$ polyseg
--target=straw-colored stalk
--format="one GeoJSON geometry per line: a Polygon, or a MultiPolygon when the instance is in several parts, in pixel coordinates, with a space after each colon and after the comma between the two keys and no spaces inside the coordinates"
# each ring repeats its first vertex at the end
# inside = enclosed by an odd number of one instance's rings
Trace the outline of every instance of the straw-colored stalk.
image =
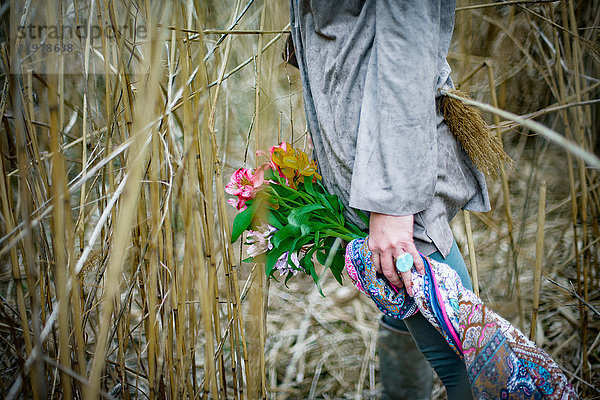
{"type": "MultiPolygon", "coordinates": [[[[206,219],[203,223],[195,218],[205,218],[207,212],[203,203],[199,197],[195,196],[188,201],[194,201],[200,206],[200,210],[194,210],[195,217],[193,231],[197,236],[195,240],[199,241],[204,235],[203,255],[199,255],[202,259],[201,265],[196,274],[200,283],[200,296],[202,315],[202,319],[206,341],[205,350],[205,385],[204,392],[209,386],[213,398],[219,398],[224,395],[223,380],[224,369],[222,357],[215,357],[215,351],[220,340],[220,328],[217,321],[219,317],[215,304],[219,299],[215,298],[216,282],[216,270],[210,259],[213,236],[205,236],[206,230],[201,227],[206,224],[206,219]]],[[[187,102],[183,105],[184,117],[184,148],[186,152],[186,167],[190,173],[189,181],[194,194],[198,189],[206,194],[205,184],[199,180],[202,171],[201,166],[193,155],[197,154],[202,161],[206,156],[210,158],[212,153],[210,147],[204,148],[199,148],[199,127],[196,121],[202,108],[201,104],[197,102],[187,102]],[[200,175],[196,171],[200,168],[200,175]]],[[[180,48],[180,56],[183,60],[183,68],[184,76],[189,76],[192,70],[190,48],[189,41],[180,40],[179,44],[180,48]]],[[[192,88],[184,87],[184,97],[188,97],[192,88]]],[[[190,309],[191,320],[194,320],[194,310],[190,309]]],[[[194,242],[190,241],[188,246],[195,246],[194,242]]],[[[202,77],[197,84],[202,85],[202,77]]],[[[189,15],[181,12],[185,17],[189,15]]],[[[186,240],[186,248],[188,244],[186,240]]]]}
{"type": "MultiPolygon", "coordinates": [[[[245,366],[247,388],[250,381],[249,375],[251,371],[249,367],[248,353],[244,331],[244,320],[240,308],[240,301],[237,272],[233,250],[229,242],[230,232],[228,225],[222,222],[228,220],[226,209],[227,204],[224,195],[224,190],[221,171],[221,165],[217,150],[215,129],[214,131],[217,101],[221,87],[221,83],[225,78],[225,73],[230,54],[232,37],[228,35],[222,64],[221,64],[214,93],[212,99],[212,106],[208,117],[203,125],[203,138],[210,140],[203,147],[212,150],[211,157],[216,190],[217,213],[221,221],[220,228],[222,244],[222,252],[224,260],[227,289],[228,314],[233,316],[233,324],[228,324],[225,335],[230,335],[230,344],[233,339],[236,343],[232,348],[238,350],[237,342],[241,342],[245,366]],[[231,306],[231,314],[228,313],[231,306]]],[[[239,352],[236,358],[233,353],[231,359],[235,379],[237,372],[234,365],[239,359],[239,352]]],[[[241,2],[237,1],[235,9],[232,15],[232,23],[241,6],[241,2]]],[[[242,396],[235,387],[236,396],[242,396]]],[[[201,81],[206,85],[207,80],[201,81]]],[[[206,107],[205,112],[210,111],[206,107]]]]}
{"type": "MultiPolygon", "coordinates": [[[[588,237],[588,205],[589,201],[588,180],[587,172],[584,164],[582,160],[578,160],[579,181],[581,193],[581,205],[582,247],[587,249],[588,237]]],[[[579,34],[569,36],[572,41],[572,61],[571,63],[574,74],[574,82],[576,98],[579,103],[583,100],[581,92],[581,81],[582,61],[580,56],[581,52],[579,34]]],[[[581,308],[582,314],[582,375],[583,379],[590,380],[591,376],[591,368],[588,359],[588,332],[589,314],[587,308],[581,308]]],[[[590,148],[586,139],[584,125],[591,128],[591,118],[585,118],[583,112],[582,108],[576,108],[571,110],[574,118],[577,135],[577,142],[579,146],[585,149],[590,148]]],[[[589,302],[589,278],[591,258],[591,253],[585,249],[583,252],[583,297],[585,302],[589,302]]],[[[569,1],[569,18],[565,17],[565,2],[561,2],[561,8],[565,24],[568,28],[570,32],[578,32],[578,28],[575,16],[573,1],[569,1]]],[[[597,42],[592,42],[597,49],[598,45],[597,42]]],[[[567,37],[563,42],[568,42],[567,37]]]]}
{"type": "MultiPolygon", "coordinates": [[[[513,269],[513,279],[519,319],[519,325],[522,330],[524,326],[523,308],[520,287],[520,275],[518,261],[518,253],[515,248],[515,238],[513,230],[513,222],[509,183],[506,169],[503,163],[500,167],[500,174],[502,182],[502,190],[504,199],[505,213],[506,218],[510,250],[508,256],[513,269]]],[[[495,108],[499,108],[499,104],[497,98],[495,80],[493,66],[488,63],[486,63],[490,88],[491,103],[495,108]]],[[[493,114],[494,124],[498,127],[500,123],[500,119],[498,114],[493,114]]],[[[496,127],[496,135],[502,144],[501,131],[496,127]]]]}
{"type": "Polygon", "coordinates": [[[539,308],[540,294],[541,278],[544,255],[544,237],[546,208],[546,182],[542,180],[539,193],[537,230],[536,245],[536,259],[534,271],[533,295],[532,313],[530,331],[530,339],[535,341],[536,337],[537,319],[539,308]]]}
{"type": "MultiPolygon", "coordinates": [[[[32,209],[32,203],[33,193],[29,191],[29,187],[37,187],[36,183],[29,185],[29,171],[27,159],[27,145],[28,141],[25,121],[28,121],[23,105],[22,90],[18,80],[18,75],[14,75],[9,78],[10,86],[10,95],[13,106],[13,112],[15,116],[15,132],[17,148],[17,161],[19,172],[19,200],[21,207],[21,218],[24,223],[23,229],[25,233],[22,242],[22,256],[24,260],[25,272],[29,294],[31,313],[31,327],[33,331],[33,345],[31,356],[34,356],[32,368],[32,391],[35,400],[46,398],[46,386],[44,382],[45,369],[43,361],[40,356],[42,345],[40,334],[41,330],[39,293],[35,290],[37,278],[36,269],[34,265],[37,254],[33,240],[34,231],[32,227],[30,214],[32,209]]],[[[11,57],[12,62],[16,64],[16,58],[13,47],[11,57]]],[[[12,68],[19,69],[18,64],[12,68]]],[[[19,280],[16,284],[22,284],[19,280]]]]}
{"type": "MultiPolygon", "coordinates": [[[[211,149],[212,153],[200,170],[201,174],[206,180],[205,186],[210,188],[214,177],[216,192],[216,211],[221,222],[219,231],[221,239],[227,300],[227,317],[229,322],[224,335],[229,335],[231,350],[231,363],[234,394],[235,398],[243,398],[242,388],[244,384],[242,379],[241,358],[243,358],[247,386],[249,380],[248,375],[250,371],[243,313],[241,311],[241,302],[238,281],[238,275],[233,248],[229,240],[231,236],[229,225],[224,221],[228,221],[226,209],[227,205],[224,193],[224,187],[214,128],[216,111],[216,105],[221,83],[225,78],[225,73],[231,47],[231,37],[227,37],[224,60],[220,69],[213,98],[213,105],[211,109],[205,102],[204,115],[210,115],[203,120],[203,132],[199,146],[206,149],[211,149]],[[202,172],[211,170],[211,166],[213,174],[202,172]],[[242,351],[240,352],[239,345],[241,341],[242,351]]],[[[208,230],[214,226],[214,218],[207,207],[206,214],[208,230]]],[[[237,1],[232,18],[232,28],[239,17],[235,16],[239,11],[242,2],[237,1]]],[[[201,70],[199,84],[203,87],[207,85],[208,81],[205,71],[201,70]]],[[[207,204],[212,204],[212,192],[208,189],[207,204]]],[[[205,56],[202,50],[198,54],[198,60],[203,60],[205,56]]],[[[222,347],[223,341],[218,345],[222,347]]]]}
{"type": "MultiPolygon", "coordinates": [[[[149,150],[148,129],[156,129],[152,122],[158,90],[159,68],[152,68],[148,76],[146,84],[139,88],[140,92],[135,101],[135,109],[151,111],[138,114],[133,122],[132,129],[134,140],[130,150],[127,165],[128,177],[121,205],[118,214],[111,243],[111,251],[104,279],[104,289],[100,321],[100,329],[97,336],[96,350],[89,375],[89,386],[85,391],[85,398],[96,398],[100,389],[100,376],[104,365],[108,342],[108,333],[111,326],[111,318],[114,307],[114,301],[119,289],[120,276],[131,233],[131,227],[134,222],[135,212],[146,162],[146,156],[149,150]]],[[[154,35],[153,41],[143,46],[146,55],[152,64],[160,62],[162,50],[158,40],[158,35],[154,35]]]]}
{"type": "MultiPolygon", "coordinates": [[[[255,275],[253,288],[251,288],[249,302],[250,308],[250,312],[248,328],[248,335],[251,344],[250,347],[249,358],[250,366],[248,386],[248,397],[256,399],[261,398],[266,399],[266,378],[264,349],[266,336],[265,328],[266,312],[266,307],[268,292],[268,283],[264,272],[264,265],[259,265],[257,274],[255,275]]],[[[261,73],[262,59],[263,36],[261,33],[258,37],[257,53],[255,57],[255,67],[256,71],[255,82],[254,136],[254,146],[255,150],[260,149],[260,139],[259,134],[261,125],[260,110],[261,73]]],[[[260,30],[264,30],[265,19],[267,8],[267,2],[264,1],[261,12],[260,30]]]]}
{"type": "MultiPolygon", "coordinates": [[[[277,23],[269,24],[279,5],[240,0],[230,0],[226,5],[193,0],[153,13],[149,0],[136,3],[99,0],[84,14],[76,7],[73,22],[98,25],[101,30],[118,30],[134,16],[152,30],[149,44],[132,43],[122,35],[100,35],[101,43],[83,39],[81,75],[45,74],[23,68],[22,74],[8,74],[0,99],[0,115],[6,135],[0,139],[0,197],[3,223],[0,253],[5,263],[0,316],[10,315],[0,328],[14,337],[1,361],[25,360],[6,394],[8,398],[84,397],[92,392],[103,397],[195,398],[340,397],[362,396],[368,371],[371,394],[375,390],[374,345],[365,299],[353,298],[350,312],[338,304],[333,281],[325,300],[299,281],[293,296],[283,285],[271,288],[270,346],[265,354],[268,288],[262,265],[244,266],[243,290],[239,286],[239,264],[230,239],[230,213],[222,173],[240,162],[242,154],[226,153],[246,139],[252,151],[276,140],[297,139],[293,129],[302,125],[295,103],[300,84],[296,71],[277,75],[280,39],[289,32],[285,12],[277,23]],[[207,12],[219,22],[229,20],[231,25],[210,29],[207,12]],[[145,66],[144,75],[129,74],[132,65],[145,66]],[[338,344],[361,343],[348,351],[338,344]],[[289,120],[283,99],[289,95],[289,120]],[[325,336],[338,324],[349,325],[325,336]],[[270,374],[267,387],[265,356],[270,374]]],[[[540,319],[547,320],[544,343],[583,388],[595,385],[596,371],[588,366],[600,342],[593,319],[586,316],[596,301],[600,197],[597,171],[600,161],[592,150],[598,87],[586,44],[598,32],[576,26],[591,19],[575,15],[578,2],[566,1],[545,6],[529,4],[497,16],[494,10],[472,11],[482,7],[504,7],[513,1],[459,8],[496,34],[495,44],[505,40],[523,60],[513,66],[481,52],[475,57],[464,39],[455,48],[464,69],[462,82],[473,81],[471,91],[480,96],[490,82],[492,106],[468,99],[459,100],[495,115],[495,137],[529,129],[565,149],[568,176],[552,178],[552,184],[568,185],[568,197],[557,199],[563,190],[548,192],[547,229],[543,239],[550,248],[540,258],[540,238],[533,258],[531,231],[543,213],[510,218],[520,194],[532,139],[522,135],[511,153],[524,168],[506,171],[498,190],[506,197],[500,213],[464,213],[475,291],[481,283],[492,288],[497,282],[489,280],[491,253],[509,243],[509,267],[517,259],[535,265],[532,320],[533,338],[540,319]],[[510,84],[528,66],[537,73],[557,102],[534,111],[511,100],[510,84]],[[577,297],[581,309],[557,308],[553,291],[541,290],[541,272],[565,289],[577,272],[576,292],[564,289],[577,297]],[[480,71],[492,62],[498,75],[495,82],[480,71]],[[530,41],[521,40],[522,22],[529,23],[530,41]],[[525,112],[519,116],[499,109],[498,104],[525,112]],[[565,136],[533,120],[564,129],[565,136]],[[517,240],[511,231],[522,232],[517,240]]],[[[549,151],[533,165],[530,182],[549,177],[549,151]]],[[[17,58],[0,48],[5,71],[20,71],[17,58]]],[[[477,23],[457,25],[457,36],[477,35],[477,23]]],[[[499,291],[488,290],[486,300],[501,302],[499,291]]],[[[23,22],[34,2],[25,1],[23,22]]],[[[525,273],[519,283],[529,285],[525,273]]]]}
{"type": "Polygon", "coordinates": [[[471,267],[471,276],[473,285],[474,293],[479,297],[479,281],[477,265],[474,242],[473,238],[473,234],[470,215],[468,210],[464,210],[463,213],[465,225],[465,229],[467,237],[467,241],[469,254],[469,258],[471,267]]]}
{"type": "MultiPolygon", "coordinates": [[[[29,320],[26,307],[22,279],[17,252],[17,248],[13,247],[10,251],[10,257],[13,277],[15,286],[17,306],[19,314],[26,352],[27,357],[31,356],[32,350],[32,340],[30,332],[29,320]]],[[[5,221],[7,231],[12,231],[15,226],[15,217],[13,211],[12,196],[12,192],[4,163],[3,157],[0,157],[0,199],[2,202],[2,211],[5,221]]],[[[3,116],[8,94],[8,79],[5,80],[0,107],[0,116],[3,116]]],[[[33,382],[36,378],[33,369],[30,373],[30,378],[33,382]]],[[[35,390],[33,395],[38,396],[35,390]]],[[[3,152],[7,149],[2,149],[3,152]]]]}
{"type": "MultiPolygon", "coordinates": [[[[205,172],[206,165],[210,165],[214,155],[211,147],[207,142],[202,143],[201,132],[206,133],[197,122],[202,108],[207,116],[208,110],[208,105],[203,107],[197,101],[191,103],[198,114],[194,116],[193,126],[194,130],[193,151],[204,156],[196,163],[197,176],[199,187],[205,198],[203,201],[199,201],[203,235],[205,239],[204,250],[207,263],[207,270],[208,288],[213,292],[207,294],[212,296],[211,303],[211,316],[214,327],[215,343],[213,351],[210,355],[216,358],[218,375],[219,393],[220,398],[226,398],[226,381],[225,360],[222,352],[215,350],[222,345],[223,341],[219,309],[220,299],[216,255],[219,251],[217,243],[223,244],[225,239],[216,233],[213,207],[214,203],[212,185],[212,175],[205,172]],[[214,238],[219,238],[218,242],[214,238]]],[[[182,54],[191,63],[184,67],[185,75],[190,74],[194,66],[202,64],[204,57],[204,51],[195,52],[192,56],[190,34],[185,32],[185,38],[182,42],[182,54]]],[[[191,82],[189,95],[197,90],[205,88],[207,83],[206,75],[201,73],[191,82]]],[[[231,299],[230,283],[228,279],[226,283],[227,299],[227,309],[228,321],[231,316],[230,306],[231,299]]],[[[233,335],[230,331],[231,361],[235,377],[235,364],[233,335]]],[[[188,27],[192,15],[188,13],[186,23],[188,27]]],[[[238,12],[236,7],[234,15],[238,12]]],[[[204,135],[206,139],[210,135],[204,135]]],[[[223,249],[224,255],[227,250],[223,249]]],[[[186,93],[184,89],[184,98],[186,93]]]]}
{"type": "MultiPolygon", "coordinates": [[[[70,376],[63,371],[71,369],[71,349],[69,345],[69,296],[67,292],[67,256],[66,252],[67,244],[64,227],[66,223],[68,204],[68,191],[66,190],[64,158],[60,146],[60,128],[58,86],[58,79],[58,75],[48,76],[48,99],[50,126],[51,150],[53,154],[52,165],[52,193],[54,209],[52,223],[55,281],[57,296],[59,303],[59,362],[63,369],[60,373],[64,399],[71,399],[73,395],[70,376]]],[[[46,12],[48,20],[53,21],[57,19],[55,6],[48,2],[46,12]]],[[[49,64],[58,65],[58,58],[52,51],[49,55],[49,64]]]]}
{"type": "MultiPolygon", "coordinates": [[[[579,240],[581,237],[578,230],[579,215],[584,222],[587,217],[580,213],[578,205],[576,187],[576,178],[573,169],[573,164],[572,157],[569,155],[567,159],[568,163],[567,170],[568,168],[571,199],[571,221],[574,239],[573,241],[575,256],[577,279],[577,292],[580,296],[584,294],[585,288],[585,259],[582,266],[581,254],[579,250],[579,240]]],[[[582,339],[582,361],[584,365],[587,364],[587,355],[585,350],[587,342],[587,322],[585,316],[588,314],[581,302],[579,304],[579,312],[582,317],[580,327],[582,339]]],[[[567,90],[562,65],[556,65],[560,96],[559,103],[564,104],[567,94],[567,90]]],[[[562,118],[565,123],[566,136],[571,140],[576,139],[572,129],[566,108],[561,113],[562,118]]],[[[577,159],[581,180],[581,172],[585,167],[581,159],[577,159]]],[[[585,205],[586,201],[582,198],[587,196],[587,193],[582,192],[581,204],[585,205]]],[[[555,35],[555,43],[558,43],[558,32],[555,35]]],[[[557,58],[560,59],[560,49],[557,49],[557,58]]],[[[586,186],[586,179],[579,183],[586,186]]],[[[582,371],[582,375],[586,374],[585,365],[582,371]]],[[[566,45],[566,49],[570,49],[570,45],[566,45]]],[[[570,62],[570,58],[567,55],[566,57],[570,62]]],[[[575,120],[576,130],[578,125],[575,120]]],[[[564,42],[569,43],[568,39],[564,42]]]]}
{"type": "MultiPolygon", "coordinates": [[[[182,196],[178,198],[184,218],[185,232],[189,232],[185,247],[193,250],[177,267],[173,258],[173,232],[170,228],[170,202],[166,202],[164,214],[160,202],[163,184],[159,182],[165,174],[162,168],[163,145],[172,146],[166,151],[176,153],[177,144],[173,140],[169,126],[164,130],[167,134],[163,143],[160,134],[163,130],[148,116],[144,119],[139,118],[142,109],[146,112],[152,110],[152,95],[149,88],[158,86],[159,79],[151,82],[160,64],[152,61],[149,78],[143,86],[136,84],[138,91],[134,104],[132,86],[127,71],[124,41],[116,37],[117,51],[103,54],[105,77],[104,92],[107,127],[91,130],[87,128],[94,125],[92,114],[87,112],[93,105],[90,91],[84,88],[83,111],[77,114],[83,118],[83,135],[63,148],[55,143],[60,143],[60,133],[47,158],[59,161],[65,149],[81,144],[81,176],[65,190],[65,194],[71,194],[80,189],[77,225],[81,257],[77,260],[73,251],[73,235],[69,235],[71,223],[69,218],[60,226],[61,232],[52,235],[55,250],[67,248],[66,257],[57,256],[58,265],[78,265],[71,270],[70,279],[55,285],[59,294],[58,302],[52,303],[51,276],[48,268],[41,269],[42,284],[30,286],[46,304],[40,309],[47,333],[57,320],[59,334],[69,331],[69,322],[61,315],[55,320],[57,314],[45,315],[46,305],[57,310],[67,310],[70,303],[61,299],[71,291],[71,304],[73,308],[74,340],[71,344],[79,376],[63,365],[65,357],[61,356],[62,385],[67,385],[72,377],[75,382],[83,382],[87,395],[95,393],[106,395],[99,387],[104,380],[99,378],[100,372],[106,370],[112,378],[119,380],[125,397],[129,396],[128,376],[134,373],[137,387],[141,380],[147,382],[148,396],[156,397],[162,374],[161,359],[174,368],[167,368],[172,397],[196,394],[196,366],[194,354],[197,338],[201,333],[209,343],[214,335],[216,342],[205,351],[205,378],[212,396],[226,397],[225,360],[223,350],[224,341],[228,339],[232,352],[232,374],[236,383],[245,384],[236,378],[238,371],[234,361],[245,360],[246,372],[251,371],[247,364],[249,360],[244,331],[244,321],[241,313],[237,271],[231,245],[227,241],[230,235],[227,225],[227,214],[214,127],[215,109],[210,113],[201,94],[208,81],[204,68],[198,74],[190,65],[200,65],[203,57],[201,37],[192,42],[182,36],[178,37],[173,29],[175,45],[170,47],[171,66],[178,63],[176,55],[189,62],[180,63],[179,77],[168,84],[181,81],[184,99],[173,107],[167,114],[181,107],[184,131],[183,162],[179,167],[176,180],[182,196]],[[145,350],[132,340],[137,328],[132,329],[130,317],[132,293],[136,281],[144,316],[141,321],[147,345],[145,350]],[[222,333],[221,326],[217,269],[219,253],[223,255],[226,281],[228,323],[222,333]],[[109,150],[121,138],[129,136],[119,147],[97,163],[87,149],[96,147],[98,131],[106,134],[104,145],[109,150]],[[96,339],[96,351],[90,374],[90,386],[86,387],[86,346],[84,335],[96,339]],[[202,306],[204,330],[196,322],[196,309],[190,299],[200,294],[200,303],[208,302],[209,308],[202,306]],[[108,246],[93,250],[99,238],[101,243],[111,241],[108,265],[99,264],[96,272],[95,263],[102,258],[108,246]],[[83,237],[95,206],[100,217],[88,239],[83,237]],[[216,180],[219,223],[215,223],[212,186],[216,180]],[[137,366],[132,369],[127,358],[131,347],[139,356],[137,366]],[[168,327],[167,334],[161,336],[166,349],[164,353],[158,339],[159,325],[168,327]],[[119,299],[121,276],[128,287],[124,302],[119,299]],[[102,283],[105,289],[100,302],[96,301],[96,285],[102,283]],[[134,234],[131,238],[133,249],[128,257],[124,250],[132,229],[134,234]],[[124,173],[115,171],[112,161],[116,158],[126,168],[124,173]],[[156,300],[166,294],[171,296],[171,301],[159,305],[156,300]],[[129,259],[135,267],[131,271],[122,267],[124,259],[129,259]],[[89,273],[96,274],[95,283],[86,282],[82,291],[81,283],[89,279],[89,273]],[[199,135],[198,119],[204,109],[202,128],[203,135],[199,135]],[[198,170],[197,179],[187,177],[185,171],[198,170]],[[138,181],[145,175],[144,165],[149,165],[147,183],[138,181]],[[99,198],[87,204],[94,190],[98,190],[99,198]],[[212,353],[220,366],[213,369],[210,364],[212,353]],[[204,166],[214,166],[214,174],[203,172],[204,166]],[[165,276],[169,279],[170,292],[164,292],[165,276]],[[196,246],[200,237],[204,244],[203,251],[196,246]],[[190,283],[199,278],[201,290],[190,283]],[[142,133],[139,128],[144,122],[149,131],[142,133]],[[104,358],[115,350],[116,359],[104,358]],[[130,152],[127,158],[120,155],[125,148],[130,152]],[[178,362],[174,362],[171,351],[176,352],[178,362]],[[161,272],[161,262],[170,274],[161,272]],[[117,178],[122,180],[118,188],[114,185],[117,178]],[[117,367],[118,377],[112,370],[113,365],[117,367]],[[193,49],[200,42],[200,52],[193,49]],[[204,270],[200,259],[206,259],[204,270]],[[194,73],[197,79],[187,80],[194,73]],[[110,368],[103,368],[105,360],[110,368]],[[113,53],[115,65],[110,61],[113,53]],[[213,378],[217,374],[218,385],[213,378]],[[121,260],[115,259],[120,252],[121,260]],[[243,351],[238,348],[241,343],[243,351]]],[[[115,28],[117,23],[115,5],[104,0],[98,7],[97,17],[100,25],[115,28]]],[[[25,92],[27,103],[24,133],[32,129],[33,100],[32,77],[31,73],[25,75],[27,82],[25,92]]],[[[30,185],[35,194],[32,198],[39,204],[43,203],[47,190],[42,171],[30,185]]],[[[41,217],[32,222],[37,225],[48,214],[55,220],[67,209],[54,204],[42,211],[41,217]]],[[[18,257],[14,243],[21,245],[28,235],[20,233],[1,251],[14,253],[18,257]]],[[[58,121],[58,126],[63,126],[65,101],[60,82],[60,96],[49,96],[59,99],[58,121]]],[[[3,207],[10,209],[10,185],[4,184],[7,189],[3,207]]],[[[90,49],[89,44],[86,48],[86,80],[90,49]]],[[[189,16],[197,14],[186,8],[180,13],[189,16]]],[[[36,364],[28,361],[27,367],[34,373],[36,364]]],[[[109,50],[104,35],[102,41],[103,50],[109,50]]],[[[219,79],[224,78],[227,55],[219,79]]],[[[260,54],[277,40],[261,47],[260,54]]],[[[70,348],[59,343],[58,351],[70,348]]],[[[265,388],[263,372],[259,386],[265,388]]],[[[38,152],[39,144],[34,143],[34,153],[38,152]]],[[[37,169],[39,164],[33,162],[29,165],[37,169]]],[[[241,392],[235,388],[236,396],[241,398],[241,392]]],[[[184,25],[176,18],[175,26],[184,25]]],[[[59,224],[53,224],[53,230],[59,229],[59,224]]],[[[25,336],[32,329],[23,329],[25,336]]],[[[12,387],[18,391],[20,382],[12,387]]],[[[17,259],[14,270],[19,272],[17,259]]],[[[69,199],[66,195],[55,199],[69,199]]],[[[53,163],[54,172],[59,164],[53,163]]],[[[40,155],[34,155],[34,159],[41,159],[40,155]]],[[[31,362],[40,359],[32,356],[31,362]]],[[[146,20],[152,25],[152,17],[146,20]]],[[[54,184],[52,190],[60,190],[54,184]]],[[[23,293],[19,285],[18,293],[23,293]]],[[[43,385],[33,385],[43,389],[43,385]]],[[[216,105],[218,93],[214,98],[216,105]]],[[[19,156],[27,153],[20,151],[19,156]]]]}

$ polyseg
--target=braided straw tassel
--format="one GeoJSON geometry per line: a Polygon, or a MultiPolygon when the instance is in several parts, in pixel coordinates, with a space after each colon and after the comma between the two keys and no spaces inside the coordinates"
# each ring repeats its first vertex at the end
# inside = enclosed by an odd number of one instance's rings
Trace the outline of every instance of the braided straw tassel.
{"type": "Polygon", "coordinates": [[[479,110],[474,107],[469,106],[457,99],[444,95],[446,93],[450,93],[456,96],[468,99],[471,98],[465,93],[456,89],[449,89],[441,91],[443,95],[439,101],[439,107],[452,133],[456,136],[463,148],[480,171],[489,176],[497,176],[500,166],[504,163],[513,164],[512,160],[503,149],[502,143],[500,139],[490,131],[479,110]]]}

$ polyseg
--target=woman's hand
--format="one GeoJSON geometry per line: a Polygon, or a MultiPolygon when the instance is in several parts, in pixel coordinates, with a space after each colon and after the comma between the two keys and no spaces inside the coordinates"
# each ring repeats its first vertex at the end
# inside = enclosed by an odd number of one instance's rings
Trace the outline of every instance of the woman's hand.
{"type": "Polygon", "coordinates": [[[410,270],[399,275],[396,271],[395,264],[396,257],[405,252],[410,253],[413,257],[415,267],[419,273],[425,274],[423,262],[414,244],[413,237],[413,227],[414,219],[413,215],[401,216],[396,216],[376,213],[372,212],[370,215],[369,231],[369,248],[372,253],[372,260],[377,272],[383,273],[390,283],[398,287],[405,286],[408,294],[413,297],[410,270]]]}

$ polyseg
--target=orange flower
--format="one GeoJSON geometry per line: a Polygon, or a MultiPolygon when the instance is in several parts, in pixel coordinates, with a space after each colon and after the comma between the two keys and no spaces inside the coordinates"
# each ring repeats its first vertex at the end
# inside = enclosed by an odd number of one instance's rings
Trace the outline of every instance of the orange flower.
{"type": "Polygon", "coordinates": [[[282,142],[280,146],[274,146],[270,148],[271,157],[271,161],[275,166],[280,175],[286,178],[287,183],[294,188],[294,180],[303,182],[304,177],[308,176],[309,177],[313,176],[317,179],[321,179],[321,177],[317,172],[317,167],[316,163],[308,158],[307,154],[300,150],[294,148],[286,142],[282,142]]]}
{"type": "Polygon", "coordinates": [[[295,151],[290,145],[286,150],[280,147],[274,149],[272,156],[272,160],[277,167],[280,172],[288,179],[293,178],[296,172],[296,164],[294,163],[295,151]]]}
{"type": "Polygon", "coordinates": [[[317,163],[313,160],[309,160],[307,154],[297,149],[298,167],[298,173],[303,177],[308,177],[313,176],[320,180],[321,176],[317,172],[317,163]]]}

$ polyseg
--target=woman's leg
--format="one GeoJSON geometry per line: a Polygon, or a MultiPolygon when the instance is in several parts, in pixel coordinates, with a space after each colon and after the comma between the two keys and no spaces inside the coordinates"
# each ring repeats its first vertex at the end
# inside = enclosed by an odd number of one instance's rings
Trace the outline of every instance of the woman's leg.
{"type": "Polygon", "coordinates": [[[378,336],[378,351],[380,370],[380,379],[382,386],[381,400],[427,400],[431,399],[433,384],[433,370],[419,349],[403,321],[390,318],[393,324],[388,324],[385,319],[380,320],[378,336]]]}
{"type": "MultiPolygon", "coordinates": [[[[449,346],[443,337],[425,318],[421,313],[417,314],[404,320],[420,350],[439,376],[446,388],[448,400],[463,400],[472,398],[472,392],[465,365],[449,346]]],[[[455,241],[448,256],[444,259],[439,252],[434,253],[428,257],[437,261],[446,263],[457,272],[464,286],[472,291],[472,284],[465,263],[455,241]]]]}
{"type": "Polygon", "coordinates": [[[439,377],[446,388],[448,400],[465,400],[472,399],[471,387],[464,363],[460,359],[448,345],[445,340],[433,326],[419,313],[405,320],[405,321],[419,348],[422,353],[436,372],[439,377]]]}

